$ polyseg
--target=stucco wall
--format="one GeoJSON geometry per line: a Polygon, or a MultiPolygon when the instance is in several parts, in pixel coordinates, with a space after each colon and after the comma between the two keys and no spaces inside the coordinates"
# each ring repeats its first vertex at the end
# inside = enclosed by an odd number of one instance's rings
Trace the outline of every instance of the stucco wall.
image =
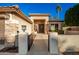
{"type": "MultiPolygon", "coordinates": [[[[45,33],[47,33],[46,29],[48,29],[47,26],[49,18],[48,16],[43,16],[39,15],[41,16],[35,15],[37,16],[30,16],[29,18],[32,20],[33,24],[32,24],[34,29],[34,24],[34,20],[44,20],[46,25],[45,26],[45,31],[44,29],[45,33]]],[[[34,30],[33,28],[33,33],[34,31],[34,30]]]]}
{"type": "Polygon", "coordinates": [[[49,17],[47,16],[30,16],[30,18],[33,22],[34,19],[41,19],[39,20],[45,19],[47,22],[49,19],[49,17]]]}
{"type": "Polygon", "coordinates": [[[51,24],[58,24],[58,29],[61,30],[62,28],[62,22],[49,22],[49,26],[51,26],[51,24]]]}
{"type": "Polygon", "coordinates": [[[67,50],[67,49],[71,49],[75,51],[78,51],[79,53],[79,35],[60,35],[58,36],[59,44],[59,48],[61,52],[63,52],[67,50]]]}
{"type": "Polygon", "coordinates": [[[19,32],[22,33],[23,32],[22,29],[22,25],[26,25],[26,31],[24,32],[28,32],[26,33],[31,34],[32,30],[32,24],[31,24],[19,17],[14,15],[12,15],[12,19],[18,21],[18,25],[19,23],[18,28],[19,32]]]}

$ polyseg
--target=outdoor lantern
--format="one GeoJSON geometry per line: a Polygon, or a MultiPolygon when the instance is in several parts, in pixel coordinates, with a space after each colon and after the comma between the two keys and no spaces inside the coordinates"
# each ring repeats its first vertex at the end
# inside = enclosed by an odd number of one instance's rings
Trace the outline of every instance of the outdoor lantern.
{"type": "Polygon", "coordinates": [[[19,33],[19,31],[17,31],[17,36],[19,33]]]}
{"type": "Polygon", "coordinates": [[[22,29],[24,33],[26,29],[26,25],[22,25],[22,29]]]}

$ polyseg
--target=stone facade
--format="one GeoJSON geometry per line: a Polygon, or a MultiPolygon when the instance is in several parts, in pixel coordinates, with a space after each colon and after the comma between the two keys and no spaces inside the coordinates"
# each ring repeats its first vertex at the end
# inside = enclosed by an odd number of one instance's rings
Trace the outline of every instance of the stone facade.
{"type": "Polygon", "coordinates": [[[32,27],[32,25],[31,27],[32,23],[29,19],[28,17],[27,17],[23,14],[22,13],[18,8],[18,11],[16,12],[17,9],[16,6],[12,6],[14,7],[0,7],[0,41],[3,37],[4,38],[5,44],[6,47],[7,45],[10,46],[14,45],[14,44],[16,37],[15,36],[17,35],[17,31],[19,31],[19,34],[24,33],[28,32],[26,33],[31,34],[32,30],[31,31],[32,27]],[[25,28],[25,32],[23,31],[22,26],[23,26],[27,27],[25,28]],[[9,11],[9,9],[10,9],[10,10],[9,11]],[[14,12],[14,10],[15,10],[15,11],[14,12]]]}

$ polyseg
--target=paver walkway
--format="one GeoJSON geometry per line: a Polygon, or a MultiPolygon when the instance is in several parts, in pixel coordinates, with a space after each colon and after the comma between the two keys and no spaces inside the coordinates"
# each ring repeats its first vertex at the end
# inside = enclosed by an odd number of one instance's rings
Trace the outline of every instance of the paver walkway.
{"type": "Polygon", "coordinates": [[[48,43],[47,44],[48,40],[48,35],[42,34],[37,34],[32,46],[29,52],[27,53],[30,55],[48,55],[49,54],[48,49],[48,45],[47,47],[48,43]]]}

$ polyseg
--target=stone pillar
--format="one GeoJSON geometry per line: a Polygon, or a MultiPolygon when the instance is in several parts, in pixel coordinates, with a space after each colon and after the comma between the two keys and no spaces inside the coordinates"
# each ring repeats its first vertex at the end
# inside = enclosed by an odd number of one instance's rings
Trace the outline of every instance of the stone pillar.
{"type": "Polygon", "coordinates": [[[18,43],[19,50],[19,54],[23,55],[27,54],[28,50],[28,34],[21,34],[20,33],[18,42],[19,44],[18,43]]]}
{"type": "Polygon", "coordinates": [[[49,48],[50,54],[51,54],[55,55],[53,54],[58,55],[59,54],[58,45],[58,43],[57,38],[58,40],[57,35],[59,35],[55,32],[51,33],[49,33],[49,48]]]}

